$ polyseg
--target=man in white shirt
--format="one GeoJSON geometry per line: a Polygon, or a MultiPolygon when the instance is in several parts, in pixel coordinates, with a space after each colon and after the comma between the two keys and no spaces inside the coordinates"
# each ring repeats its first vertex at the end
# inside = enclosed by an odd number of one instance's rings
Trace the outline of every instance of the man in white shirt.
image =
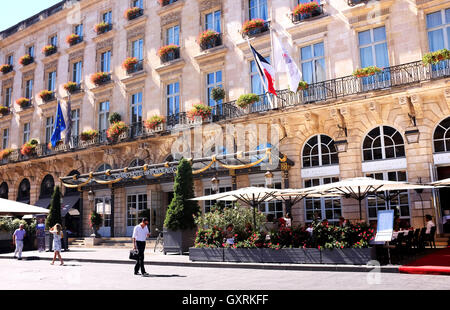
{"type": "Polygon", "coordinates": [[[432,220],[432,216],[428,214],[426,216],[427,225],[426,223],[426,234],[430,234],[431,232],[431,228],[434,227],[435,227],[435,225],[432,220]]]}
{"type": "Polygon", "coordinates": [[[150,276],[145,270],[144,263],[144,255],[146,244],[146,240],[150,234],[148,228],[149,221],[147,218],[143,218],[142,222],[136,226],[135,226],[132,237],[135,251],[137,249],[139,253],[136,265],[135,264],[134,274],[139,276],[139,269],[140,267],[142,276],[150,276]]]}

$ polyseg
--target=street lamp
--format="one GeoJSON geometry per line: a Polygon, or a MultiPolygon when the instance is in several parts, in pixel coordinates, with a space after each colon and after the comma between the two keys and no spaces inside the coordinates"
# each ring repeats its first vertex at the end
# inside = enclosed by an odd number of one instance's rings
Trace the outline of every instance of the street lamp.
{"type": "Polygon", "coordinates": [[[95,198],[95,194],[92,190],[92,188],[88,193],[88,200],[91,202],[93,202],[95,198]]]}
{"type": "Polygon", "coordinates": [[[215,177],[214,176],[211,180],[212,188],[212,192],[213,190],[214,194],[219,190],[219,186],[220,180],[215,177]]]}
{"type": "Polygon", "coordinates": [[[419,142],[420,133],[418,129],[416,128],[410,128],[405,131],[405,136],[407,140],[408,144],[417,143],[419,142]]]}
{"type": "Polygon", "coordinates": [[[334,144],[338,153],[342,153],[347,152],[348,146],[348,140],[347,142],[348,132],[347,127],[339,125],[337,127],[340,129],[339,134],[336,141],[335,140],[334,144]]]}
{"type": "Polygon", "coordinates": [[[273,184],[273,174],[269,171],[268,170],[265,174],[265,180],[266,186],[267,188],[271,188],[273,184]]]}

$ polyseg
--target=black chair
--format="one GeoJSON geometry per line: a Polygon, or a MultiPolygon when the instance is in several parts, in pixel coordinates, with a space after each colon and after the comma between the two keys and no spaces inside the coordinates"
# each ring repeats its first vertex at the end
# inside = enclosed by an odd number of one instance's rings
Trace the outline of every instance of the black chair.
{"type": "Polygon", "coordinates": [[[405,239],[405,243],[406,251],[407,253],[411,253],[412,249],[413,242],[414,236],[414,231],[410,230],[406,236],[405,239]]]}
{"type": "Polygon", "coordinates": [[[404,234],[405,233],[402,232],[398,233],[397,237],[394,241],[394,252],[398,260],[401,261],[403,258],[403,254],[404,248],[403,244],[404,240],[404,234]]]}
{"type": "Polygon", "coordinates": [[[421,229],[419,236],[418,248],[422,250],[423,248],[424,250],[424,244],[426,237],[426,227],[425,227],[421,229]]]}
{"type": "Polygon", "coordinates": [[[417,250],[419,247],[419,240],[420,232],[420,228],[417,228],[414,232],[412,244],[417,250]]]}
{"type": "Polygon", "coordinates": [[[432,247],[436,248],[435,242],[435,238],[436,228],[435,226],[430,229],[430,233],[428,234],[425,233],[424,236],[424,246],[425,248],[425,243],[428,243],[430,246],[431,249],[432,247]]]}

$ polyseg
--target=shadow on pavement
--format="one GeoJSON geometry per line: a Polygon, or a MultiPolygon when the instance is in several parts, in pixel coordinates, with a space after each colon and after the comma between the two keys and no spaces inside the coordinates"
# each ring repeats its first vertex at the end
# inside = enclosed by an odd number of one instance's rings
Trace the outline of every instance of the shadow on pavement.
{"type": "Polygon", "coordinates": [[[153,275],[151,274],[148,276],[147,277],[153,278],[151,277],[161,278],[165,278],[180,277],[185,277],[187,276],[175,275],[153,275]]]}

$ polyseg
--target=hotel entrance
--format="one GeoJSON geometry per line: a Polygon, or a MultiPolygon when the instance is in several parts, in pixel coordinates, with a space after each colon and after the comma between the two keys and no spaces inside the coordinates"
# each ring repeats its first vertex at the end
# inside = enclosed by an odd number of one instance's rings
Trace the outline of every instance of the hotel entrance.
{"type": "MultiPolygon", "coordinates": [[[[448,187],[443,187],[445,188],[438,189],[440,203],[441,211],[441,215],[445,218],[450,217],[450,188],[448,187]]],[[[442,167],[437,167],[437,172],[438,180],[442,180],[445,179],[450,178],[450,166],[446,166],[442,167]]],[[[444,233],[450,233],[450,231],[447,225],[447,231],[444,225],[444,233]]],[[[445,224],[445,221],[443,221],[443,224],[445,224]]]]}

